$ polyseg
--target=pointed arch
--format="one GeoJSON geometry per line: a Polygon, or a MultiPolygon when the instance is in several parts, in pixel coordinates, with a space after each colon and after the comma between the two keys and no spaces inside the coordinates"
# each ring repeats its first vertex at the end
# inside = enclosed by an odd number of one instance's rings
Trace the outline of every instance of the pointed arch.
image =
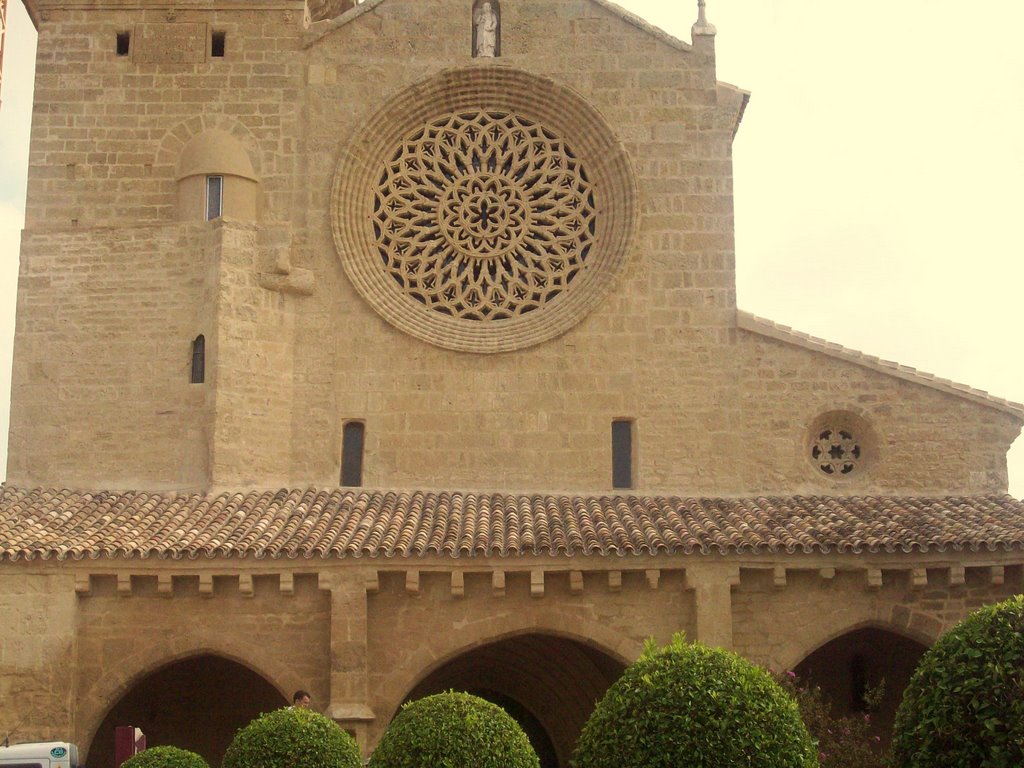
{"type": "Polygon", "coordinates": [[[170,744],[201,754],[210,765],[218,765],[235,733],[262,712],[271,711],[287,704],[285,696],[263,676],[244,663],[211,653],[197,653],[162,665],[138,677],[107,711],[90,738],[88,756],[90,763],[109,766],[114,760],[114,727],[129,725],[142,729],[150,745],[170,744]]]}
{"type": "Polygon", "coordinates": [[[500,705],[520,723],[541,759],[541,768],[561,768],[567,766],[576,741],[595,704],[625,669],[625,661],[614,657],[592,644],[549,632],[527,630],[475,646],[451,657],[425,674],[405,696],[405,702],[448,690],[463,690],[500,705]]]}
{"type": "Polygon", "coordinates": [[[792,667],[799,680],[818,686],[836,714],[857,715],[868,712],[868,696],[873,690],[880,694],[880,700],[871,708],[873,733],[880,739],[882,744],[888,744],[896,711],[905,689],[920,659],[930,644],[930,640],[912,637],[908,632],[879,622],[866,622],[831,637],[816,647],[792,667]]]}
{"type": "MultiPolygon", "coordinates": [[[[187,633],[165,637],[161,643],[140,643],[138,652],[130,655],[107,659],[100,667],[107,672],[101,677],[81,682],[77,697],[79,702],[75,732],[79,745],[91,744],[102,723],[112,709],[131,691],[153,674],[188,659],[206,656],[223,659],[247,670],[267,683],[284,699],[288,689],[284,681],[295,681],[299,679],[295,672],[274,664],[268,653],[264,659],[257,649],[239,640],[223,638],[215,642],[206,642],[188,637],[187,633]]],[[[90,757],[85,751],[86,760],[90,757]]]]}

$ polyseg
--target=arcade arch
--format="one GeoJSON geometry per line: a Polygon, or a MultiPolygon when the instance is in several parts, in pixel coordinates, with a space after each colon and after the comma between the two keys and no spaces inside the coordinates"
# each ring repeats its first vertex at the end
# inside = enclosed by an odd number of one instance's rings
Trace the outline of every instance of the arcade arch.
{"type": "Polygon", "coordinates": [[[88,763],[92,765],[114,765],[114,727],[121,725],[130,725],[143,729],[149,746],[173,745],[199,753],[211,765],[219,765],[225,751],[236,731],[261,713],[279,708],[288,703],[284,695],[262,676],[241,663],[210,653],[203,653],[168,663],[138,679],[108,711],[93,735],[88,751],[88,763]]]}
{"type": "Polygon", "coordinates": [[[542,768],[561,768],[567,765],[580,732],[596,703],[626,667],[623,662],[592,646],[561,636],[535,632],[503,638],[468,650],[442,664],[419,681],[404,698],[408,701],[451,689],[466,691],[498,704],[504,708],[523,726],[540,757],[542,768]]]}
{"type": "Polygon", "coordinates": [[[851,715],[867,711],[864,696],[872,688],[883,685],[881,701],[871,715],[874,734],[886,745],[890,738],[896,710],[911,676],[927,646],[920,641],[899,633],[888,627],[869,625],[850,630],[822,644],[796,665],[794,671],[800,679],[817,685],[837,715],[851,715]]]}

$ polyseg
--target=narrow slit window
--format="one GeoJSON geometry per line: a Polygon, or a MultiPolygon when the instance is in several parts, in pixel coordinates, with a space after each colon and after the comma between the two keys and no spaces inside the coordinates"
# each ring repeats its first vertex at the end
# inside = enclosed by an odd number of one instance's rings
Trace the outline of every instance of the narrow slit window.
{"type": "Polygon", "coordinates": [[[358,487],[362,485],[363,460],[365,429],[364,423],[355,421],[345,422],[343,429],[343,438],[341,476],[341,486],[358,487]]]}
{"type": "Polygon", "coordinates": [[[192,342],[191,383],[196,384],[204,383],[205,379],[205,338],[203,334],[199,334],[192,342]]]}
{"type": "Polygon", "coordinates": [[[222,31],[213,31],[211,37],[211,57],[225,57],[226,41],[226,33],[222,31]]]}
{"type": "Polygon", "coordinates": [[[130,40],[131,36],[129,31],[124,31],[116,34],[116,54],[119,56],[128,56],[130,51],[130,40]]]}
{"type": "Polygon", "coordinates": [[[619,419],[612,421],[611,430],[612,456],[612,484],[614,489],[627,489],[634,487],[633,466],[633,438],[634,422],[630,420],[619,419]]]}
{"type": "Polygon", "coordinates": [[[222,216],[223,212],[223,176],[207,176],[206,195],[206,220],[213,220],[222,216]]]}

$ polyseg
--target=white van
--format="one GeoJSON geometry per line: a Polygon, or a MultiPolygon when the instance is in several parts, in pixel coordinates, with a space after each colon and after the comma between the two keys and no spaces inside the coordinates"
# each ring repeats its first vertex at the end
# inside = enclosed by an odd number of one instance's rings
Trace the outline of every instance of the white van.
{"type": "Polygon", "coordinates": [[[0,768],[78,768],[78,750],[75,745],[65,742],[33,742],[4,747],[0,746],[0,768]]]}

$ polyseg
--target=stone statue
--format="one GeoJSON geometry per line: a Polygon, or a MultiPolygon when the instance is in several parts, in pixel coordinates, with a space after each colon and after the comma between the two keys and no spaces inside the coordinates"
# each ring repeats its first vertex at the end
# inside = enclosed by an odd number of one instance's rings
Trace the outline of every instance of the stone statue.
{"type": "Polygon", "coordinates": [[[484,0],[474,13],[474,57],[494,57],[498,55],[499,16],[491,0],[484,0]]]}

